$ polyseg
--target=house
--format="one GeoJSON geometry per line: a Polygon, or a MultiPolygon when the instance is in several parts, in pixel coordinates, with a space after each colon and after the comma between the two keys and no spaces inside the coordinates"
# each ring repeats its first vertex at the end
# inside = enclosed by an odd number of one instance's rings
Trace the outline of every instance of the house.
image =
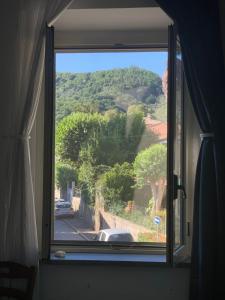
{"type": "MultiPolygon", "coordinates": [[[[40,263],[40,275],[38,284],[39,288],[39,299],[46,300],[71,300],[90,299],[125,300],[123,299],[135,300],[139,298],[147,299],[168,300],[188,300],[189,278],[189,268],[162,268],[156,264],[151,266],[141,265],[123,265],[119,263],[76,262],[69,264],[65,261],[62,262],[40,263]]],[[[1,37],[2,45],[0,50],[1,54],[0,58],[1,62],[1,78],[0,82],[4,83],[1,88],[1,102],[8,100],[8,91],[13,86],[10,75],[6,67],[7,63],[19,59],[13,48],[13,41],[17,25],[15,21],[19,7],[18,6],[19,1],[2,1],[0,5],[1,33],[1,37]]],[[[43,158],[42,154],[43,150],[43,109],[44,105],[42,101],[38,108],[38,115],[32,132],[31,151],[31,158],[33,170],[33,177],[35,181],[34,189],[36,197],[37,219],[38,234],[41,236],[42,210],[42,178],[43,158]]],[[[132,27],[127,26],[126,28],[115,33],[109,28],[106,36],[105,30],[89,32],[81,29],[76,35],[69,31],[64,37],[67,39],[67,46],[73,40],[80,41],[81,45],[86,37],[89,41],[97,39],[104,39],[117,41],[124,38],[128,41],[130,37],[126,32],[133,31],[132,27]]],[[[189,174],[194,172],[197,157],[196,154],[199,148],[199,140],[197,137],[199,133],[199,127],[193,119],[193,110],[191,106],[187,110],[187,118],[191,120],[188,134],[189,138],[188,150],[188,168],[189,174]]],[[[97,10],[107,10],[107,4],[112,10],[120,8],[121,2],[125,2],[129,4],[129,1],[96,1],[97,6],[96,14],[103,12],[97,10]],[[99,4],[104,2],[104,8],[99,7],[99,4]],[[112,2],[115,2],[116,7],[112,8],[112,2]]],[[[166,131],[166,124],[153,122],[152,120],[147,120],[147,125],[157,131],[164,142],[166,131]]],[[[142,42],[150,37],[153,37],[156,33],[147,30],[133,32],[133,37],[142,42]]],[[[221,18],[222,29],[225,33],[225,10],[224,1],[221,1],[221,15],[224,14],[221,18]]],[[[56,40],[59,47],[63,45],[63,32],[59,30],[56,34],[56,40]]],[[[167,38],[166,33],[162,31],[158,33],[156,38],[159,45],[167,38]]],[[[188,178],[188,185],[193,186],[193,177],[188,178]]],[[[93,1],[86,1],[87,5],[91,5],[93,10],[93,1]]],[[[137,1],[130,1],[132,5],[136,6],[137,1]]],[[[95,15],[94,22],[98,19],[99,15],[95,15]]],[[[91,14],[87,22],[91,23],[91,14]]],[[[4,121],[4,115],[1,111],[1,117],[4,121]]],[[[142,8],[143,16],[146,7],[142,8]]],[[[128,6],[128,10],[136,9],[128,6]]],[[[189,196],[193,196],[193,191],[191,191],[189,196]]],[[[39,243],[41,246],[41,237],[39,243]]],[[[146,5],[146,1],[142,1],[146,5]]]]}
{"type": "Polygon", "coordinates": [[[147,130],[149,130],[156,134],[158,136],[159,142],[163,144],[167,142],[167,124],[165,122],[158,120],[152,119],[150,115],[149,114],[146,118],[145,116],[145,123],[147,130]]]}

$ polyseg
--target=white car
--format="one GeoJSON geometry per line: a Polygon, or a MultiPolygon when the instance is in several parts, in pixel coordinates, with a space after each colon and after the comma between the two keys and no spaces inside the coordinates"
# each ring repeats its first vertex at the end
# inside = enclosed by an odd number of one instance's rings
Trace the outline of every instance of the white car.
{"type": "Polygon", "coordinates": [[[62,201],[64,202],[59,202],[55,204],[55,216],[56,218],[65,217],[74,217],[74,211],[72,207],[71,208],[71,204],[70,202],[62,201]]]}
{"type": "Polygon", "coordinates": [[[134,242],[133,238],[130,232],[127,230],[115,228],[113,229],[106,229],[100,230],[96,238],[96,240],[101,241],[110,242],[134,242]]]}
{"type": "Polygon", "coordinates": [[[55,204],[66,202],[64,199],[60,198],[55,198],[55,204]]]}

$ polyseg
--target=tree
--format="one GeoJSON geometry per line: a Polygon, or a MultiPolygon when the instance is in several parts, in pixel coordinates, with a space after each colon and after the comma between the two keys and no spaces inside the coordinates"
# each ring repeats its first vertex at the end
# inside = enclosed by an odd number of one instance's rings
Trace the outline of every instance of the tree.
{"type": "MultiPolygon", "coordinates": [[[[140,108],[133,108],[126,113],[111,111],[110,113],[103,115],[99,113],[74,113],[66,117],[58,124],[56,132],[56,152],[58,160],[70,164],[75,165],[79,173],[79,184],[86,196],[87,202],[93,204],[95,196],[95,183],[100,175],[105,172],[106,168],[112,167],[116,164],[122,164],[126,162],[133,162],[138,150],[149,145],[156,140],[155,134],[145,133],[146,130],[144,120],[144,115],[140,108]],[[147,138],[143,139],[143,132],[147,138]],[[145,145],[143,142],[145,139],[145,145]]],[[[114,195],[111,197],[117,198],[116,193],[120,198],[121,192],[114,189],[114,195]]]]}
{"type": "Polygon", "coordinates": [[[132,165],[126,162],[121,165],[117,164],[108,171],[103,174],[98,181],[97,185],[100,189],[104,199],[104,204],[106,209],[110,209],[110,207],[116,204],[120,205],[124,207],[127,203],[127,201],[131,200],[133,197],[134,175],[132,165]]]}
{"type": "Polygon", "coordinates": [[[99,165],[96,163],[96,159],[94,155],[93,156],[93,151],[92,147],[88,146],[89,147],[81,148],[79,158],[80,164],[78,177],[79,181],[78,183],[82,192],[83,199],[88,203],[92,205],[94,205],[95,200],[96,188],[96,182],[99,176],[110,168],[110,167],[103,165],[99,165]]]}
{"type": "Polygon", "coordinates": [[[155,204],[154,208],[156,211],[161,209],[163,197],[164,190],[166,182],[166,177],[167,155],[167,149],[165,145],[161,144],[155,144],[144,150],[139,153],[135,159],[134,164],[134,172],[136,176],[136,185],[140,188],[146,185],[150,185],[151,187],[153,197],[155,204]]]}
{"type": "Polygon", "coordinates": [[[106,118],[100,114],[96,113],[92,114],[88,113],[83,113],[74,113],[66,117],[58,124],[56,132],[56,152],[58,157],[63,161],[71,161],[75,163],[79,163],[79,155],[82,148],[90,146],[92,149],[93,153],[97,153],[97,151],[99,144],[99,138],[106,124],[106,118]]]}
{"type": "Polygon", "coordinates": [[[99,158],[98,163],[105,165],[112,166],[117,163],[122,163],[127,160],[128,153],[127,151],[126,128],[126,122],[127,118],[126,114],[121,112],[111,111],[111,113],[104,114],[107,119],[107,123],[104,130],[101,135],[99,141],[99,158]]]}
{"type": "Polygon", "coordinates": [[[150,133],[146,130],[144,120],[144,115],[141,110],[132,108],[131,112],[129,109],[127,114],[113,110],[103,115],[99,113],[74,113],[66,117],[58,124],[56,132],[56,153],[60,161],[71,161],[79,166],[82,160],[81,156],[85,156],[87,153],[81,154],[85,149],[89,149],[89,159],[91,154],[94,165],[105,165],[112,166],[116,163],[122,163],[126,161],[131,162],[133,161],[136,155],[137,151],[146,147],[155,142],[158,139],[154,133],[150,133]],[[143,132],[145,136],[143,137],[143,132]]]}
{"type": "Polygon", "coordinates": [[[153,144],[157,143],[158,139],[158,136],[152,131],[146,128],[144,116],[145,116],[145,109],[143,105],[139,104],[140,105],[132,105],[128,108],[127,115],[127,124],[126,129],[128,142],[127,147],[128,148],[130,152],[129,161],[132,162],[139,151],[144,149],[148,147],[153,144]]]}
{"type": "Polygon", "coordinates": [[[82,163],[79,169],[79,183],[82,193],[83,198],[86,202],[87,203],[91,205],[94,205],[95,193],[96,172],[95,168],[91,163],[91,162],[87,160],[87,161],[82,163]]]}
{"type": "Polygon", "coordinates": [[[145,106],[141,103],[137,104],[134,104],[129,106],[127,112],[128,115],[131,115],[133,113],[141,113],[143,116],[144,118],[145,110],[145,106]]]}
{"type": "Polygon", "coordinates": [[[136,155],[137,151],[137,149],[141,141],[142,136],[145,129],[144,117],[144,113],[141,108],[141,107],[136,105],[132,105],[132,106],[128,108],[127,115],[126,133],[127,139],[127,147],[129,152],[128,161],[132,162],[134,159],[136,155]]]}
{"type": "Polygon", "coordinates": [[[56,162],[56,184],[59,189],[60,189],[61,197],[64,198],[64,196],[67,190],[68,185],[72,185],[70,184],[74,181],[77,182],[77,170],[71,166],[67,164],[58,162],[57,164],[56,162]]]}

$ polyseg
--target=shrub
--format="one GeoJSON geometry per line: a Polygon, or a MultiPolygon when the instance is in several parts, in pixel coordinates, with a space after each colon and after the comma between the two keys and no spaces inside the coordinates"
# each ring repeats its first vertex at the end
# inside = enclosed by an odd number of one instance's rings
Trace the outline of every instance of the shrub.
{"type": "Polygon", "coordinates": [[[109,212],[118,216],[123,213],[124,209],[124,205],[121,203],[120,202],[118,203],[113,202],[110,206],[109,211],[109,212]]]}
{"type": "Polygon", "coordinates": [[[77,173],[75,169],[71,166],[67,164],[58,162],[56,165],[56,183],[57,187],[64,191],[67,189],[67,185],[72,183],[73,181],[77,182],[77,173]]]}
{"type": "Polygon", "coordinates": [[[111,205],[118,204],[125,206],[127,201],[133,198],[133,192],[134,178],[132,166],[126,162],[121,165],[117,164],[108,171],[103,174],[100,178],[98,182],[98,186],[100,187],[104,200],[105,208],[109,210],[111,205]]]}

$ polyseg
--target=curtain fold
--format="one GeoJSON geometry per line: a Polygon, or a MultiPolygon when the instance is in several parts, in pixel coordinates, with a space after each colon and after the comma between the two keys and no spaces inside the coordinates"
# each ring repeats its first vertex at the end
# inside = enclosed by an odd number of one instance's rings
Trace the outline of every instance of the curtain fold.
{"type": "Polygon", "coordinates": [[[194,109],[198,119],[202,132],[206,134],[202,141],[197,167],[194,203],[192,258],[190,282],[190,300],[208,300],[221,299],[225,298],[225,294],[224,269],[225,265],[223,255],[225,244],[225,193],[224,189],[225,177],[225,162],[224,158],[225,148],[224,143],[225,113],[224,107],[225,89],[225,75],[219,19],[219,4],[217,0],[182,0],[157,0],[162,9],[176,22],[180,38],[185,73],[190,94],[194,109]]]}
{"type": "Polygon", "coordinates": [[[6,76],[1,75],[2,83],[2,94],[5,98],[0,103],[0,143],[1,147],[0,166],[0,246],[0,260],[12,260],[29,265],[33,265],[37,264],[39,259],[35,210],[32,176],[31,172],[30,149],[29,140],[37,109],[42,85],[44,66],[44,60],[45,30],[46,24],[50,22],[70,4],[72,0],[18,0],[13,5],[5,3],[0,15],[12,16],[9,25],[14,29],[8,31],[8,35],[2,34],[5,43],[3,43],[5,55],[1,64],[1,71],[6,76]]]}

